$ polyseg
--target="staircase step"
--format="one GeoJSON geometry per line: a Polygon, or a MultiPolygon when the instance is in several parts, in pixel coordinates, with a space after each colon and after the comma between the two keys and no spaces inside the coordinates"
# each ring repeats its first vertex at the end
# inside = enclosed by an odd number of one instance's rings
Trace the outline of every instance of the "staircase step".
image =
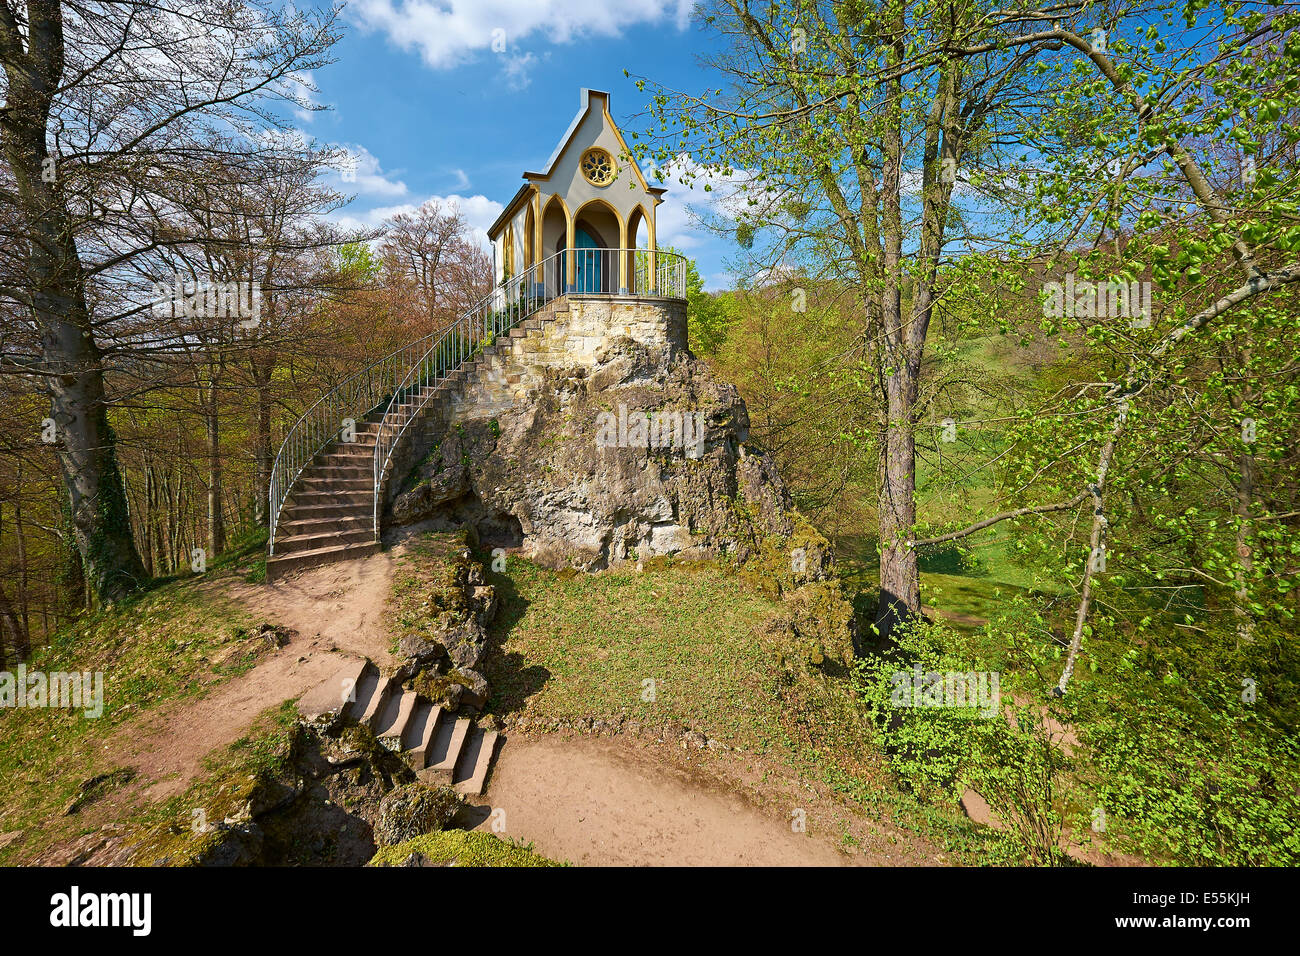
{"type": "Polygon", "coordinates": [[[464,748],[458,767],[453,776],[453,786],[460,793],[470,795],[480,795],[483,791],[499,736],[497,731],[486,731],[481,728],[475,728],[464,748]]]}
{"type": "Polygon", "coordinates": [[[306,491],[337,491],[345,493],[358,493],[373,489],[373,473],[367,475],[354,477],[332,477],[327,474],[320,474],[314,471],[310,474],[301,476],[295,485],[306,491]]]}
{"type": "Polygon", "coordinates": [[[277,526],[277,535],[282,535],[287,538],[332,532],[365,531],[373,531],[373,519],[370,513],[349,513],[342,515],[315,517],[300,517],[296,515],[290,518],[282,516],[277,526]]]}
{"type": "Polygon", "coordinates": [[[373,456],[368,459],[362,459],[363,463],[342,464],[317,458],[310,464],[301,477],[306,478],[325,478],[358,480],[367,482],[373,480],[373,456]]]}
{"type": "Polygon", "coordinates": [[[421,773],[439,783],[450,783],[470,729],[471,722],[469,718],[460,718],[453,721],[440,721],[441,726],[435,735],[431,749],[428,754],[428,767],[421,773]]]}
{"type": "Polygon", "coordinates": [[[352,698],[347,705],[345,713],[349,718],[360,721],[362,715],[374,702],[378,694],[383,689],[385,678],[372,666],[362,670],[361,675],[353,687],[352,698]]]}
{"type": "Polygon", "coordinates": [[[401,693],[402,689],[400,682],[391,677],[379,676],[377,688],[371,693],[364,706],[357,715],[357,721],[374,729],[376,719],[385,709],[391,697],[401,693]]]}
{"type": "Polygon", "coordinates": [[[425,768],[434,739],[440,723],[445,721],[443,708],[421,697],[416,705],[415,711],[407,728],[403,744],[408,756],[408,762],[417,773],[425,768]]]}
{"type": "Polygon", "coordinates": [[[413,691],[401,690],[399,684],[399,690],[390,695],[390,699],[373,722],[372,727],[379,742],[390,750],[399,752],[402,748],[402,739],[417,702],[417,696],[413,691]]]}
{"type": "Polygon", "coordinates": [[[330,714],[335,714],[348,709],[351,702],[356,699],[358,691],[365,681],[368,674],[373,674],[377,678],[378,672],[366,658],[355,658],[347,661],[338,672],[302,696],[297,703],[297,708],[301,716],[308,721],[313,721],[330,714]]]}
{"type": "Polygon", "coordinates": [[[373,498],[362,504],[353,505],[347,504],[336,504],[323,501],[318,504],[299,504],[293,503],[286,506],[277,525],[277,530],[286,523],[326,520],[362,520],[373,524],[373,498]]]}
{"type": "Polygon", "coordinates": [[[373,487],[363,491],[332,491],[324,489],[296,487],[286,506],[286,510],[300,506],[336,506],[373,507],[374,500],[373,487]]]}
{"type": "Polygon", "coordinates": [[[281,536],[277,531],[276,550],[276,557],[314,551],[336,545],[354,545],[374,541],[373,527],[363,527],[359,529],[344,531],[328,531],[296,535],[281,536]]]}
{"type": "Polygon", "coordinates": [[[272,582],[288,572],[320,566],[342,560],[349,560],[368,556],[377,553],[380,549],[380,543],[372,541],[364,544],[347,544],[283,555],[277,554],[267,560],[267,581],[272,582]]]}

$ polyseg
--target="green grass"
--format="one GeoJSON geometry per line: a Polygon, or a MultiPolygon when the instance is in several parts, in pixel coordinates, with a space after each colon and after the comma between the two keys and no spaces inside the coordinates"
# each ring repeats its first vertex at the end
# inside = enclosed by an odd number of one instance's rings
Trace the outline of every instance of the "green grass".
{"type": "Polygon", "coordinates": [[[246,735],[204,758],[204,773],[192,782],[184,793],[148,807],[134,821],[140,826],[140,848],[133,862],[137,865],[184,865],[217,842],[220,835],[212,830],[201,830],[199,824],[214,824],[241,812],[263,780],[280,775],[290,766],[298,716],[294,701],[288,701],[260,713],[246,735]]]}
{"type": "Polygon", "coordinates": [[[550,860],[533,852],[531,845],[523,845],[500,839],[493,834],[474,831],[449,830],[429,833],[380,850],[370,862],[369,866],[398,866],[413,853],[420,853],[429,864],[443,866],[454,865],[464,867],[561,867],[569,864],[550,860]]]}
{"type": "MultiPolygon", "coordinates": [[[[90,719],[82,712],[53,709],[0,709],[0,831],[26,830],[24,838],[0,850],[0,864],[12,863],[57,840],[84,832],[83,815],[62,816],[62,810],[88,778],[120,768],[117,755],[106,748],[114,735],[160,705],[197,697],[213,684],[246,673],[260,657],[264,644],[250,637],[254,622],[248,615],[197,586],[194,577],[165,583],[110,609],[90,615],[55,636],[47,647],[36,650],[27,670],[103,672],[103,715],[90,719]]],[[[210,570],[203,580],[220,573],[210,570]]]]}
{"type": "MultiPolygon", "coordinates": [[[[958,628],[967,630],[977,626],[965,618],[993,619],[1011,597],[1030,594],[1056,594],[1056,587],[1013,563],[1008,554],[1006,537],[983,533],[972,537],[968,553],[962,554],[955,548],[925,555],[920,559],[922,596],[924,604],[958,616],[952,623],[958,628]]],[[[874,603],[878,588],[879,563],[874,536],[841,537],[835,543],[837,562],[848,590],[862,592],[874,603]]]]}
{"type": "Polygon", "coordinates": [[[499,715],[521,712],[537,724],[593,719],[691,727],[729,746],[764,758],[770,772],[791,780],[820,781],[849,804],[928,837],[950,853],[973,861],[979,859],[983,838],[948,810],[924,805],[898,787],[875,748],[875,731],[861,710],[848,674],[830,660],[820,669],[792,656],[786,634],[770,626],[783,605],[752,590],[728,567],[684,562],[650,566],[643,572],[624,566],[592,575],[545,569],[519,558],[512,558],[505,573],[487,575],[503,602],[490,634],[492,651],[484,669],[491,688],[488,710],[499,715]],[[655,680],[655,700],[644,700],[645,680],[655,680]]]}
{"type": "Polygon", "coordinates": [[[622,568],[595,575],[559,574],[514,558],[507,575],[490,575],[504,601],[491,636],[499,652],[490,658],[485,674],[492,689],[489,708],[502,714],[526,708],[531,717],[566,719],[593,717],[681,723],[746,749],[765,750],[780,733],[771,716],[780,647],[757,634],[778,607],[778,603],[740,589],[734,578],[718,567],[683,567],[643,572],[622,568]]]}

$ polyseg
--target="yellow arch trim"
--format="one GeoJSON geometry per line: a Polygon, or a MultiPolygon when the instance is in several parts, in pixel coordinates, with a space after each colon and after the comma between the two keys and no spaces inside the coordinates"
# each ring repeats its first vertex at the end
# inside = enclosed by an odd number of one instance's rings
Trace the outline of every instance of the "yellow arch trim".
{"type": "MultiPolygon", "coordinates": [[[[590,206],[597,205],[603,206],[613,214],[619,224],[620,234],[620,243],[626,242],[626,222],[619,211],[613,205],[603,198],[597,197],[588,200],[582,204],[575,213],[573,218],[576,224],[577,217],[580,218],[584,210],[590,206]]],[[[617,248],[622,248],[625,246],[621,245],[617,248]]]]}

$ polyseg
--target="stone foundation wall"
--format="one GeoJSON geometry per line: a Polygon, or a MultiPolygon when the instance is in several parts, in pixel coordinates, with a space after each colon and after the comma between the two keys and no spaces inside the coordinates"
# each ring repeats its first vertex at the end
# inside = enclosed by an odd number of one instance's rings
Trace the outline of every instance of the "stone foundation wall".
{"type": "Polygon", "coordinates": [[[668,367],[687,351],[687,304],[682,300],[620,296],[570,297],[559,298],[484,352],[475,371],[431,400],[405,432],[393,455],[385,491],[385,508],[389,508],[397,496],[408,489],[411,472],[456,424],[495,418],[534,403],[562,369],[565,377],[597,368],[600,350],[615,339],[629,340],[644,348],[658,367],[668,367]]]}

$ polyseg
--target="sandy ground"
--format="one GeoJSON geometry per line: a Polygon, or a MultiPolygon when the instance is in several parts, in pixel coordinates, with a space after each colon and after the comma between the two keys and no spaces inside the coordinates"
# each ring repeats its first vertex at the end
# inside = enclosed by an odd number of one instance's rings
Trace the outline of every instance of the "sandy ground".
{"type": "Polygon", "coordinates": [[[738,795],[721,790],[704,772],[681,767],[656,750],[609,739],[529,737],[515,736],[499,752],[487,794],[476,801],[483,807],[476,828],[534,845],[539,854],[578,865],[684,865],[841,866],[864,861],[839,852],[826,839],[792,831],[791,817],[755,807],[738,795]]]}
{"type": "Polygon", "coordinates": [[[142,794],[149,800],[164,799],[184,790],[207,754],[240,738],[262,711],[300,695],[330,677],[342,667],[340,653],[371,658],[382,665],[389,659],[388,642],[381,620],[390,587],[393,557],[390,551],[357,560],[305,571],[272,585],[221,583],[223,596],[235,601],[262,620],[294,630],[288,644],[272,653],[243,676],[221,684],[199,700],[170,705],[150,714],[144,724],[134,724],[112,743],[125,763],[136,767],[143,778],[157,780],[142,794]]]}
{"type": "MultiPolygon", "coordinates": [[[[752,789],[723,771],[665,749],[626,739],[536,737],[514,734],[499,751],[486,794],[466,811],[469,825],[533,845],[544,855],[579,865],[801,865],[824,866],[946,862],[932,848],[883,837],[882,821],[831,819],[842,812],[814,802],[810,794],[774,793],[771,786],[758,788],[766,795],[756,801],[742,795],[752,789]],[[867,833],[859,851],[843,853],[836,841],[846,827],[867,833]],[[809,807],[807,832],[795,832],[791,825],[791,800],[809,807]]],[[[118,749],[121,764],[137,767],[140,782],[95,809],[107,815],[124,799],[160,800],[181,792],[202,768],[203,757],[243,736],[259,713],[315,687],[341,669],[343,655],[368,657],[382,665],[390,660],[383,618],[395,562],[403,547],[399,541],[386,553],[300,573],[274,585],[212,583],[260,620],[294,630],[287,645],[269,654],[245,675],[216,686],[202,699],[165,706],[122,732],[110,745],[118,749]]]]}

